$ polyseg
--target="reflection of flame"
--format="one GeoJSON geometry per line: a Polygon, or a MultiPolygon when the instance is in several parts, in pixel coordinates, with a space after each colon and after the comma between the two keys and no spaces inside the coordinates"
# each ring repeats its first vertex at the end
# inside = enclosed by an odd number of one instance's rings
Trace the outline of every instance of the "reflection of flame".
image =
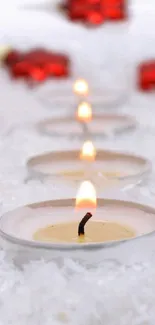
{"type": "Polygon", "coordinates": [[[73,88],[74,92],[78,95],[87,95],[88,93],[88,86],[87,82],[83,79],[79,79],[75,81],[73,88]]]}
{"type": "Polygon", "coordinates": [[[90,181],[84,181],[81,185],[78,191],[76,199],[76,209],[86,208],[91,209],[95,209],[97,204],[96,199],[96,191],[93,185],[90,181]]]}
{"type": "Polygon", "coordinates": [[[80,120],[82,122],[87,122],[91,121],[92,117],[92,109],[90,105],[86,102],[82,102],[84,103],[81,103],[78,107],[77,117],[79,121],[80,120]]]}
{"type": "Polygon", "coordinates": [[[82,150],[80,156],[81,159],[84,160],[91,161],[95,160],[96,154],[96,150],[92,142],[90,141],[86,141],[83,145],[82,150]]]}

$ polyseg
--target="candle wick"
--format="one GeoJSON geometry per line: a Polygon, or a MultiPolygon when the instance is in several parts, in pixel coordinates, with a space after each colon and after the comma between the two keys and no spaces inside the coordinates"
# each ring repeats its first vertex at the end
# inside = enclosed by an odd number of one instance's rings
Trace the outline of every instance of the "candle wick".
{"type": "Polygon", "coordinates": [[[84,227],[85,225],[92,216],[93,215],[89,212],[87,213],[86,214],[83,218],[79,224],[78,231],[78,236],[84,235],[85,234],[84,227]]]}

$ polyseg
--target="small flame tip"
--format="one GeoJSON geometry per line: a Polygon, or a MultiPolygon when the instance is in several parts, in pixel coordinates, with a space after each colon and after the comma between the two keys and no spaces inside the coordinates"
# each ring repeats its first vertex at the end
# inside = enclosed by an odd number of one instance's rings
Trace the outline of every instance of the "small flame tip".
{"type": "Polygon", "coordinates": [[[76,200],[76,210],[81,209],[95,209],[97,204],[96,193],[96,191],[93,185],[90,181],[84,181],[81,185],[78,192],[76,200]]]}

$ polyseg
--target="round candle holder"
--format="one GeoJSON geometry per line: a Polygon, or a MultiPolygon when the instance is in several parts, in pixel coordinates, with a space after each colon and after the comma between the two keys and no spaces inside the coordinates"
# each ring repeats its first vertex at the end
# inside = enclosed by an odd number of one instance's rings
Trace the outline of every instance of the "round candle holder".
{"type": "Polygon", "coordinates": [[[27,167],[29,174],[30,178],[39,178],[44,181],[48,180],[52,180],[54,176],[71,184],[76,185],[80,182],[85,179],[89,179],[100,189],[107,185],[112,183],[116,187],[121,185],[122,187],[128,184],[136,184],[140,182],[148,175],[151,170],[151,163],[147,159],[140,157],[132,155],[117,152],[102,150],[97,150],[97,154],[94,162],[80,160],[80,150],[75,150],[73,151],[69,151],[51,152],[40,155],[30,158],[27,162],[27,167]]]}
{"type": "Polygon", "coordinates": [[[98,137],[115,135],[116,134],[120,134],[125,132],[130,131],[136,128],[136,121],[131,117],[126,115],[110,114],[93,114],[93,119],[87,125],[87,129],[85,131],[83,124],[76,120],[74,116],[68,116],[61,118],[57,118],[47,119],[37,124],[37,127],[40,132],[49,136],[53,136],[72,137],[70,138],[76,137],[80,137],[84,138],[87,136],[98,137]]]}
{"type": "MultiPolygon", "coordinates": [[[[86,210],[79,210],[76,214],[74,210],[75,204],[75,199],[68,199],[54,200],[43,202],[39,202],[18,208],[3,215],[0,220],[0,233],[2,246],[16,258],[19,253],[19,257],[24,260],[24,257],[28,258],[37,258],[42,256],[49,259],[54,258],[67,257],[78,258],[91,261],[102,260],[105,258],[110,258],[112,253],[111,248],[118,246],[119,249],[128,242],[132,243],[136,249],[136,242],[141,238],[149,236],[155,233],[155,209],[151,207],[132,202],[101,198],[103,199],[98,199],[98,206],[96,211],[93,216],[94,221],[111,222],[115,222],[134,229],[135,233],[135,237],[130,239],[122,240],[116,240],[97,243],[96,242],[86,243],[73,243],[34,241],[34,233],[39,229],[51,225],[59,224],[74,221],[80,221],[86,210]]],[[[119,260],[123,261],[124,258],[129,259],[133,254],[131,250],[127,249],[124,255],[118,254],[119,260]]],[[[116,259],[116,250],[114,256],[116,259]]]]}
{"type": "Polygon", "coordinates": [[[72,113],[76,108],[81,101],[85,101],[89,102],[94,109],[103,112],[103,109],[115,108],[122,106],[127,99],[127,93],[122,87],[122,90],[116,88],[110,89],[106,89],[105,85],[100,84],[100,86],[92,85],[89,94],[84,96],[79,96],[73,93],[73,85],[76,80],[68,81],[59,82],[59,85],[53,83],[49,81],[47,86],[41,87],[39,91],[36,95],[41,104],[54,112],[55,108],[60,111],[68,112],[72,113]]]}

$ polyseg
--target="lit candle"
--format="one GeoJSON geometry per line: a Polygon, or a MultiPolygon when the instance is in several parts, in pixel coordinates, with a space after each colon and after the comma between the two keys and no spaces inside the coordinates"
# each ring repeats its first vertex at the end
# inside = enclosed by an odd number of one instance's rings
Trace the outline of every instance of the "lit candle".
{"type": "Polygon", "coordinates": [[[97,201],[96,195],[96,191],[94,185],[89,181],[84,181],[80,186],[77,193],[76,200],[76,209],[78,210],[82,208],[86,208],[96,209],[97,201]]]}
{"type": "Polygon", "coordinates": [[[96,156],[96,150],[92,142],[91,141],[87,141],[85,142],[84,143],[82,149],[80,153],[80,159],[86,161],[94,161],[96,156]]]}
{"type": "MultiPolygon", "coordinates": [[[[133,255],[132,248],[137,249],[134,260],[140,262],[142,257],[139,253],[139,248],[143,242],[152,244],[152,239],[155,232],[155,209],[150,206],[146,206],[138,203],[114,199],[97,198],[97,204],[96,211],[90,199],[87,202],[85,210],[81,208],[82,198],[77,200],[76,204],[79,204],[79,208],[74,211],[75,203],[75,199],[71,198],[69,199],[60,199],[34,203],[17,208],[4,214],[0,219],[0,231],[2,248],[7,249],[11,254],[12,259],[18,260],[21,263],[25,262],[25,258],[32,260],[44,255],[44,259],[50,260],[54,258],[71,258],[80,260],[92,265],[100,262],[107,258],[116,259],[122,264],[130,264],[133,259],[133,255]],[[126,254],[121,254],[124,244],[126,254]],[[20,250],[14,250],[15,244],[20,250]]],[[[86,193],[95,192],[90,190],[90,182],[80,185],[87,191],[79,190],[78,194],[84,192],[83,200],[89,199],[86,193]]],[[[96,199],[92,198],[95,204],[96,199]]]]}
{"type": "Polygon", "coordinates": [[[75,211],[72,211],[72,220],[74,216],[78,211],[78,216],[81,216],[81,220],[70,221],[63,223],[56,223],[40,229],[35,232],[33,238],[38,241],[55,242],[59,242],[64,243],[68,242],[79,243],[103,242],[107,241],[125,239],[130,238],[136,236],[133,230],[116,222],[109,222],[98,219],[93,220],[93,214],[99,215],[96,211],[97,202],[95,189],[92,183],[88,181],[84,181],[81,185],[78,191],[76,201],[76,207],[75,211]],[[83,213],[83,219],[82,217],[83,213]]]}
{"type": "Polygon", "coordinates": [[[92,110],[91,105],[86,102],[83,102],[79,104],[77,112],[77,119],[81,122],[90,122],[92,119],[92,110]]]}
{"type": "Polygon", "coordinates": [[[91,141],[87,141],[85,142],[84,143],[82,149],[80,153],[80,158],[83,162],[83,164],[84,174],[85,178],[92,179],[92,175],[96,173],[95,172],[93,169],[94,162],[96,157],[96,150],[92,142],[91,141]]]}
{"type": "Polygon", "coordinates": [[[81,124],[83,129],[83,130],[85,137],[88,133],[88,124],[92,119],[92,110],[91,105],[86,102],[83,102],[79,104],[76,116],[77,116],[77,120],[82,123],[81,124]]]}
{"type": "Polygon", "coordinates": [[[73,90],[75,94],[81,97],[86,97],[88,94],[89,90],[88,83],[83,79],[79,79],[77,80],[76,80],[73,86],[73,90]]]}

